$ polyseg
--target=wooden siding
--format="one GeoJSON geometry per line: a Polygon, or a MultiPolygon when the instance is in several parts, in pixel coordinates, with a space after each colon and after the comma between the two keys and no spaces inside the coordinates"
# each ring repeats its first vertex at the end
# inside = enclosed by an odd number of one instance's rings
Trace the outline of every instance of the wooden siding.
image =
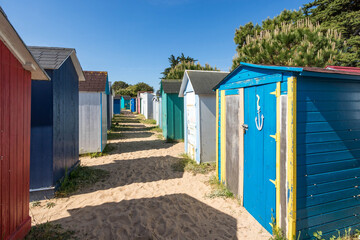
{"type": "Polygon", "coordinates": [[[167,94],[167,106],[166,110],[167,112],[166,114],[167,134],[164,138],[177,139],[183,139],[184,137],[184,99],[179,97],[178,98],[178,94],[167,94]]]}
{"type": "Polygon", "coordinates": [[[216,124],[216,95],[199,95],[199,99],[200,125],[199,123],[200,131],[200,150],[201,148],[200,158],[201,162],[216,162],[216,130],[215,132],[216,124]],[[212,131],[209,130],[212,129],[212,131]]]}
{"type": "MultiPolygon", "coordinates": [[[[40,94],[32,95],[32,101],[36,102],[49,101],[53,103],[53,113],[51,125],[52,129],[52,134],[31,136],[31,149],[35,148],[39,151],[31,151],[31,188],[40,188],[49,187],[49,181],[54,187],[61,178],[65,176],[66,168],[69,172],[79,162],[79,102],[78,77],[71,58],[68,58],[58,70],[45,70],[51,78],[52,90],[52,94],[46,99],[40,94]],[[43,170],[47,171],[41,162],[50,163],[52,175],[50,180],[48,175],[43,175],[43,170]],[[41,151],[48,151],[53,153],[41,160],[41,151]],[[53,141],[50,149],[48,145],[41,145],[45,140],[53,141]],[[33,178],[41,178],[41,183],[33,184],[33,178]]],[[[42,104],[37,106],[33,105],[31,126],[33,131],[35,125],[38,130],[41,128],[48,128],[49,126],[41,121],[42,117],[47,117],[48,112],[42,108],[42,104]]],[[[35,92],[35,85],[33,89],[35,92]]]]}
{"type": "Polygon", "coordinates": [[[102,152],[107,143],[107,95],[105,94],[100,94],[101,102],[101,111],[102,111],[101,115],[102,119],[101,124],[101,150],[102,152]]]}
{"type": "Polygon", "coordinates": [[[299,79],[298,84],[297,139],[297,183],[298,187],[297,194],[297,231],[301,231],[302,238],[312,237],[314,231],[322,231],[324,236],[336,234],[335,229],[342,230],[349,227],[353,229],[360,227],[360,219],[357,215],[360,211],[359,192],[360,178],[360,154],[359,149],[360,129],[359,125],[360,115],[360,84],[354,82],[314,79],[299,79]]]}
{"type": "Polygon", "coordinates": [[[30,127],[31,95],[31,73],[23,69],[22,66],[5,45],[0,40],[0,127],[1,131],[0,140],[0,147],[1,151],[0,162],[0,224],[1,228],[0,235],[2,239],[20,239],[24,237],[30,229],[31,224],[31,220],[29,216],[29,189],[30,167],[30,127]]]}
{"type": "Polygon", "coordinates": [[[94,92],[80,92],[79,95],[79,154],[98,152],[102,151],[101,150],[101,114],[100,99],[101,93],[94,92]]]}

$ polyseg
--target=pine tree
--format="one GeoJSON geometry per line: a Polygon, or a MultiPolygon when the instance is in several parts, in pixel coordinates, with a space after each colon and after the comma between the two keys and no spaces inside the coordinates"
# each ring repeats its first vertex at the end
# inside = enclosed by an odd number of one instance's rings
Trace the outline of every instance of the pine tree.
{"type": "Polygon", "coordinates": [[[184,74],[185,70],[199,70],[214,71],[218,71],[218,69],[216,67],[214,68],[209,65],[210,64],[205,64],[205,66],[203,66],[199,63],[195,63],[191,61],[183,61],[185,62],[180,62],[180,63],[170,70],[165,79],[182,79],[184,74]]]}
{"type": "Polygon", "coordinates": [[[338,60],[340,65],[349,66],[355,66],[360,67],[360,0],[316,0],[312,2],[304,5],[303,10],[305,15],[311,18],[312,20],[320,23],[323,30],[331,29],[335,29],[339,31],[347,42],[347,47],[343,55],[338,60]]]}
{"type": "Polygon", "coordinates": [[[283,23],[279,26],[276,26],[274,30],[266,30],[257,32],[252,36],[248,35],[242,47],[237,49],[237,54],[233,61],[233,69],[241,62],[260,64],[280,65],[291,66],[312,66],[323,67],[327,65],[332,65],[336,64],[337,58],[342,54],[341,50],[344,42],[341,37],[341,34],[334,30],[329,30],[324,34],[319,24],[314,24],[308,19],[299,20],[295,23],[283,23]]]}

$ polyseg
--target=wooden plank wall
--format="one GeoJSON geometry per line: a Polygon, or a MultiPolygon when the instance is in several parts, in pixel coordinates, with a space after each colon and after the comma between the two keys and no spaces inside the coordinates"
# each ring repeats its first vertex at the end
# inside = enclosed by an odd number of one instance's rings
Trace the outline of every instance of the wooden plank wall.
{"type": "Polygon", "coordinates": [[[100,93],[80,92],[79,95],[79,154],[98,152],[102,151],[101,150],[101,116],[100,103],[100,93]]]}
{"type": "Polygon", "coordinates": [[[31,223],[29,215],[29,189],[30,167],[30,128],[31,96],[31,76],[30,72],[24,70],[22,66],[3,43],[4,42],[0,42],[0,100],[0,126],[1,130],[0,143],[1,152],[0,161],[1,166],[0,169],[0,220],[1,230],[0,235],[2,239],[14,239],[23,238],[30,229],[31,223]]]}
{"type": "Polygon", "coordinates": [[[226,134],[226,184],[231,192],[238,196],[239,192],[238,193],[239,185],[239,126],[239,95],[227,95],[226,98],[226,134]]]}
{"type": "Polygon", "coordinates": [[[360,84],[340,79],[334,80],[315,78],[302,78],[298,80],[297,141],[297,221],[296,230],[301,232],[302,238],[311,237],[315,231],[322,231],[324,237],[338,234],[335,230],[343,230],[350,227],[355,229],[360,227],[360,197],[359,193],[360,177],[360,153],[359,148],[360,130],[359,126],[360,116],[360,84]]]}

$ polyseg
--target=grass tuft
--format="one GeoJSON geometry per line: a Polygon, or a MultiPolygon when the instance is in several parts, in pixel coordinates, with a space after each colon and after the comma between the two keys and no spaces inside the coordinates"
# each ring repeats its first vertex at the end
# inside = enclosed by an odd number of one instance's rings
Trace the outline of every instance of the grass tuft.
{"type": "Polygon", "coordinates": [[[101,169],[92,168],[85,166],[80,166],[75,169],[69,174],[66,174],[66,175],[58,190],[56,191],[55,196],[58,197],[66,197],[72,194],[78,190],[79,189],[86,186],[91,185],[97,182],[106,180],[109,176],[109,172],[101,169]]]}
{"type": "Polygon", "coordinates": [[[144,124],[151,124],[155,125],[156,124],[156,120],[152,119],[143,119],[139,121],[144,124]]]}
{"type": "Polygon", "coordinates": [[[172,164],[171,168],[172,166],[173,171],[183,172],[185,171],[193,173],[194,175],[199,174],[206,174],[214,170],[215,170],[216,167],[214,163],[201,163],[199,164],[188,156],[187,154],[183,154],[182,153],[181,158],[177,163],[172,164]]]}
{"type": "Polygon", "coordinates": [[[207,194],[206,197],[211,198],[218,198],[216,197],[225,198],[234,198],[234,197],[233,193],[229,190],[228,190],[226,186],[220,183],[215,175],[211,176],[208,182],[210,185],[212,189],[211,193],[207,194]]]}
{"type": "Polygon", "coordinates": [[[49,209],[55,207],[56,204],[53,202],[48,202],[46,205],[47,208],[49,209]]]}
{"type": "Polygon", "coordinates": [[[32,203],[32,207],[40,207],[41,206],[41,202],[40,201],[36,201],[32,203]]]}
{"type": "Polygon", "coordinates": [[[111,145],[107,144],[102,152],[98,152],[92,153],[81,154],[80,157],[84,157],[89,156],[92,158],[96,158],[104,156],[106,156],[115,149],[115,147],[111,145]]]}
{"type": "Polygon", "coordinates": [[[55,224],[48,222],[42,224],[38,224],[32,227],[29,233],[25,238],[25,240],[35,240],[39,239],[44,240],[70,240],[79,239],[75,237],[75,232],[70,230],[64,230],[60,224],[55,224]]]}
{"type": "Polygon", "coordinates": [[[162,131],[161,127],[160,129],[159,126],[152,126],[154,127],[149,127],[148,129],[153,132],[156,132],[161,133],[162,131]]]}

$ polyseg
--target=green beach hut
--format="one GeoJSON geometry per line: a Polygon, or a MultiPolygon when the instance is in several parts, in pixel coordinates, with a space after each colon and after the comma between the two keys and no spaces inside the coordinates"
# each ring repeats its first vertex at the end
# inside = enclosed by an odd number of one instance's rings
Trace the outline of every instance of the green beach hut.
{"type": "Polygon", "coordinates": [[[167,139],[174,139],[178,140],[184,138],[184,102],[183,98],[178,96],[182,82],[179,78],[179,80],[162,80],[161,83],[160,90],[162,101],[162,122],[163,136],[167,139]]]}

